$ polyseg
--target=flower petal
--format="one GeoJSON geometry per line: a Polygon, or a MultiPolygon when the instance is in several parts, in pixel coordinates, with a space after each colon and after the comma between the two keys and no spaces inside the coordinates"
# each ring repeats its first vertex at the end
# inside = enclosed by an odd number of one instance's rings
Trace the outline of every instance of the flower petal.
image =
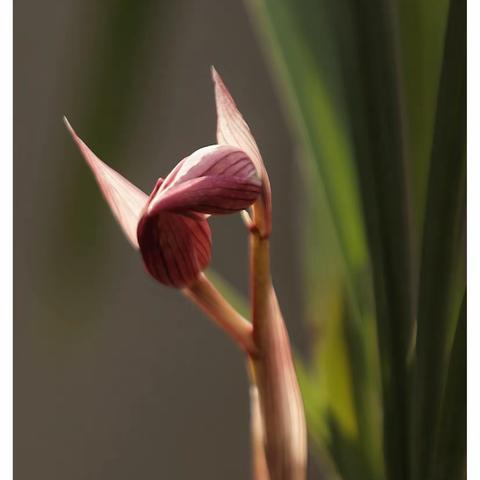
{"type": "Polygon", "coordinates": [[[261,156],[257,145],[246,122],[237,107],[231,95],[217,71],[212,66],[212,78],[214,82],[217,116],[217,142],[220,144],[226,144],[238,147],[247,153],[252,160],[262,181],[262,196],[265,221],[263,234],[267,236],[270,232],[271,228],[271,191],[269,179],[261,156]]]}
{"type": "Polygon", "coordinates": [[[147,211],[151,214],[161,211],[170,211],[184,213],[191,211],[208,214],[229,214],[246,209],[256,200],[261,190],[261,182],[257,179],[245,179],[241,177],[232,177],[212,176],[197,178],[181,183],[166,191],[164,195],[158,195],[147,211]]]}
{"type": "Polygon", "coordinates": [[[156,280],[165,285],[180,288],[187,286],[192,283],[210,262],[211,252],[211,232],[207,222],[202,216],[185,216],[169,212],[162,211],[153,215],[145,214],[139,221],[137,235],[141,253],[147,270],[156,280]]]}
{"type": "Polygon", "coordinates": [[[217,113],[217,140],[219,144],[225,144],[235,146],[243,150],[249,155],[256,167],[260,176],[264,167],[262,159],[257,145],[246,122],[237,107],[231,95],[217,71],[212,66],[212,77],[214,82],[217,113]]]}
{"type": "Polygon", "coordinates": [[[254,165],[244,152],[235,147],[224,145],[213,145],[198,150],[181,162],[165,180],[163,184],[153,196],[148,208],[148,213],[153,214],[161,210],[181,212],[193,211],[209,214],[220,214],[237,212],[249,207],[257,198],[261,190],[261,184],[254,165]]]}
{"type": "Polygon", "coordinates": [[[258,177],[256,173],[256,168],[251,160],[246,153],[237,147],[228,145],[211,145],[198,149],[179,163],[166,178],[161,188],[162,192],[183,182],[200,177],[207,176],[238,176],[244,178],[251,178],[258,177]]]}
{"type": "Polygon", "coordinates": [[[66,118],[63,119],[74,140],[92,171],[102,192],[114,215],[133,247],[138,249],[137,234],[137,224],[146,205],[148,200],[148,196],[118,173],[99,159],[78,136],[71,126],[66,118]]]}

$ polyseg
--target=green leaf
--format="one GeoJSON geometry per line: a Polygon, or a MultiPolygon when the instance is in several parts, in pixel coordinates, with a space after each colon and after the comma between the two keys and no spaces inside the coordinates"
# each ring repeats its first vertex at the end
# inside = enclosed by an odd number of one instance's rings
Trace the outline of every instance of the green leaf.
{"type": "Polygon", "coordinates": [[[362,446],[358,443],[354,443],[350,438],[346,437],[339,428],[333,416],[328,418],[330,426],[331,436],[329,447],[336,460],[337,467],[340,474],[343,479],[372,479],[379,478],[376,473],[371,470],[371,465],[366,463],[366,459],[363,454],[362,446]]]}
{"type": "Polygon", "coordinates": [[[307,1],[304,6],[294,1],[250,0],[249,4],[260,28],[261,33],[273,56],[281,88],[287,100],[288,112],[287,119],[294,118],[293,126],[300,140],[305,154],[301,159],[313,162],[308,168],[324,186],[344,259],[351,274],[366,264],[366,248],[356,176],[353,161],[349,134],[343,119],[340,91],[336,96],[331,91],[338,82],[334,73],[337,69],[334,51],[330,48],[325,62],[320,63],[316,45],[322,45],[329,49],[328,24],[325,20],[323,2],[307,1]],[[304,26],[305,20],[310,22],[309,29],[304,26]]]}
{"type": "Polygon", "coordinates": [[[404,142],[404,119],[400,64],[395,32],[397,27],[391,6],[387,0],[379,0],[363,3],[352,0],[331,3],[337,31],[344,83],[362,199],[374,280],[374,290],[377,314],[377,325],[383,392],[384,434],[384,449],[387,477],[391,479],[408,479],[408,379],[407,357],[411,342],[413,319],[411,223],[410,203],[406,171],[406,148],[404,142]]]}
{"type": "MultiPolygon", "coordinates": [[[[380,431],[381,420],[378,384],[378,361],[371,298],[360,297],[360,312],[351,291],[348,277],[325,192],[315,176],[304,170],[304,191],[306,195],[301,215],[304,241],[302,245],[305,279],[303,291],[307,324],[312,333],[310,337],[313,354],[310,359],[312,382],[316,379],[317,398],[323,400],[316,403],[317,415],[323,415],[326,430],[334,425],[341,439],[348,440],[350,446],[356,445],[356,456],[362,459],[361,464],[368,467],[368,471],[363,471],[364,477],[373,479],[381,476],[382,469],[380,431]],[[327,418],[331,418],[331,422],[325,422],[327,418]]],[[[336,455],[340,451],[338,444],[336,450],[330,450],[338,467],[349,455],[336,455]]],[[[364,274],[355,279],[359,285],[369,283],[364,274]]]]}
{"type": "Polygon", "coordinates": [[[412,188],[412,201],[414,218],[417,232],[416,236],[416,242],[420,243],[423,221],[431,150],[435,120],[437,95],[441,69],[446,22],[448,14],[449,0],[394,0],[399,20],[399,33],[403,70],[407,124],[406,132],[409,149],[409,154],[407,158],[412,188]]]}
{"type": "MultiPolygon", "coordinates": [[[[359,194],[348,129],[346,128],[341,94],[336,89],[338,68],[327,19],[323,13],[325,6],[323,2],[307,1],[304,8],[298,8],[298,2],[286,1],[275,2],[252,0],[250,4],[280,74],[277,78],[288,101],[289,114],[286,118],[295,120],[293,125],[301,142],[300,154],[306,178],[311,179],[314,187],[306,186],[314,195],[306,201],[315,206],[303,224],[309,226],[305,234],[307,244],[304,253],[306,278],[305,291],[308,324],[326,331],[331,322],[326,301],[331,292],[330,283],[339,281],[337,297],[343,297],[347,291],[349,316],[347,321],[355,324],[355,349],[347,352],[348,362],[358,365],[365,364],[365,351],[371,348],[368,325],[372,320],[369,290],[370,278],[359,194]],[[326,56],[321,56],[319,50],[328,50],[326,56]]],[[[342,426],[349,417],[347,405],[355,402],[356,419],[361,425],[359,442],[364,454],[373,464],[378,456],[378,436],[376,420],[370,419],[376,394],[375,375],[357,378],[350,390],[348,401],[339,401],[332,395],[329,403],[334,406],[332,414],[342,426]]],[[[343,329],[335,336],[329,335],[321,347],[328,350],[330,342],[345,342],[343,329]]],[[[376,371],[372,364],[377,360],[374,355],[365,371],[376,371]]],[[[332,369],[330,361],[323,369],[332,369]]]]}
{"type": "Polygon", "coordinates": [[[466,337],[467,333],[466,316],[466,295],[465,293],[459,316],[449,366],[446,386],[441,413],[441,417],[435,459],[433,463],[433,474],[431,478],[438,480],[445,480],[465,478],[466,458],[466,405],[467,401],[466,396],[467,385],[466,370],[466,337]]]}
{"type": "Polygon", "coordinates": [[[432,466],[432,452],[439,419],[439,404],[445,381],[445,366],[448,344],[450,306],[456,287],[454,280],[458,264],[462,262],[463,249],[458,249],[458,239],[464,236],[457,230],[465,224],[457,221],[465,204],[466,117],[466,0],[452,0],[450,6],[437,108],[435,131],[431,158],[423,240],[419,294],[416,356],[415,360],[412,433],[412,463],[413,479],[427,479],[432,466]]]}
{"type": "Polygon", "coordinates": [[[409,200],[406,186],[403,111],[398,107],[402,104],[394,21],[388,1],[378,0],[360,4],[352,0],[305,2],[256,0],[250,2],[275,56],[296,125],[308,153],[312,155],[324,184],[348,274],[346,282],[353,297],[353,317],[361,326],[365,315],[361,307],[361,286],[370,283],[360,273],[368,269],[364,225],[365,220],[370,255],[373,268],[384,400],[385,440],[388,474],[390,478],[405,479],[408,466],[408,387],[407,354],[410,346],[413,315],[409,200]]]}

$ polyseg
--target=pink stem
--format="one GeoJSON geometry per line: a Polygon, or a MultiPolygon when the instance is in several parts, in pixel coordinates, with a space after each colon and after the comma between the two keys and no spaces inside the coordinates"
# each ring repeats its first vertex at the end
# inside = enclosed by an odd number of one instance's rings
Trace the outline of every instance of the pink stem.
{"type": "Polygon", "coordinates": [[[252,324],[237,312],[225,299],[221,294],[202,272],[195,281],[183,290],[184,294],[196,304],[216,323],[228,334],[251,356],[255,356],[256,352],[256,348],[253,339],[253,329],[252,324]]]}

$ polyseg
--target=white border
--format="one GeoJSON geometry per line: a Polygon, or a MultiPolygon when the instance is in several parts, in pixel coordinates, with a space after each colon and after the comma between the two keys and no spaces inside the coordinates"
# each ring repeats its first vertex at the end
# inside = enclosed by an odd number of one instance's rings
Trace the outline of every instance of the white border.
{"type": "MultiPolygon", "coordinates": [[[[2,297],[0,304],[0,367],[2,391],[0,397],[0,479],[13,479],[13,401],[13,358],[12,325],[13,314],[12,301],[12,205],[12,96],[12,44],[13,28],[12,1],[3,1],[0,5],[0,54],[2,69],[0,77],[1,86],[0,143],[2,147],[2,185],[0,189],[1,205],[2,230],[0,251],[2,256],[0,275],[0,293],[2,297]]],[[[480,342],[480,296],[475,290],[480,287],[480,255],[476,250],[480,245],[480,137],[478,112],[480,111],[480,70],[479,66],[480,32],[477,21],[480,20],[480,2],[472,0],[468,1],[468,96],[467,189],[467,209],[472,221],[468,223],[468,282],[471,293],[468,298],[468,407],[468,479],[480,478],[480,456],[474,453],[480,442],[480,385],[478,381],[480,366],[479,346],[480,342]],[[470,251],[474,251],[476,255],[470,255],[470,251]]]]}
{"type": "Polygon", "coordinates": [[[12,167],[13,150],[12,141],[12,99],[13,95],[12,84],[12,44],[13,28],[12,1],[5,1],[0,3],[0,56],[2,68],[0,79],[1,110],[0,117],[0,142],[2,154],[1,163],[2,172],[1,179],[0,198],[2,226],[0,251],[2,255],[0,273],[0,335],[0,372],[1,376],[0,413],[0,477],[7,480],[13,478],[13,393],[13,361],[12,324],[13,316],[12,281],[13,267],[12,258],[13,254],[12,247],[12,210],[13,206],[12,199],[13,188],[12,167]]]}
{"type": "Polygon", "coordinates": [[[468,123],[467,138],[467,210],[469,219],[467,231],[468,260],[467,275],[469,290],[467,306],[467,344],[468,376],[467,403],[468,407],[467,428],[468,451],[467,449],[468,466],[467,470],[469,479],[480,479],[480,455],[476,453],[480,440],[480,391],[478,379],[480,368],[479,344],[480,340],[480,296],[478,290],[480,286],[480,255],[476,251],[480,245],[480,225],[479,221],[480,201],[480,140],[479,123],[480,97],[479,91],[480,85],[479,51],[480,45],[480,30],[477,23],[480,19],[480,5],[478,0],[470,0],[468,4],[467,31],[468,44],[467,103],[467,119],[468,123]]]}

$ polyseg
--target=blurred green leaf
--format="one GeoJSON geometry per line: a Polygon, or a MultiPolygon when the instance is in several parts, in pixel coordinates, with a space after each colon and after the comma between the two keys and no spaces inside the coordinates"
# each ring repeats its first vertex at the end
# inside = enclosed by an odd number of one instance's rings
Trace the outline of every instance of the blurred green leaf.
{"type": "MultiPolygon", "coordinates": [[[[380,419],[378,391],[378,364],[373,317],[371,311],[371,299],[360,297],[362,317],[358,318],[357,305],[349,294],[347,274],[325,193],[312,174],[306,168],[303,174],[306,197],[304,201],[302,224],[304,228],[304,265],[305,279],[304,294],[307,324],[312,332],[311,339],[313,354],[310,360],[311,382],[316,380],[318,393],[314,398],[319,400],[316,405],[317,410],[332,420],[323,427],[328,428],[335,424],[337,433],[349,441],[351,446],[356,445],[354,464],[358,464],[358,457],[362,456],[362,464],[369,468],[367,478],[379,477],[382,469],[380,435],[380,419]]],[[[345,453],[338,457],[338,444],[336,450],[330,450],[330,454],[335,456],[335,464],[346,459],[345,453]]],[[[301,165],[310,165],[310,161],[301,165]]]]}
{"type": "MultiPolygon", "coordinates": [[[[74,70],[76,77],[68,89],[70,97],[64,111],[81,136],[96,153],[121,172],[125,173],[125,156],[121,155],[130,126],[134,123],[138,106],[141,105],[143,93],[139,87],[147,69],[149,48],[155,48],[150,40],[152,32],[159,29],[163,32],[169,26],[168,17],[171,6],[166,2],[123,0],[109,0],[100,3],[83,2],[83,14],[93,15],[92,23],[76,30],[76,36],[68,31],[68,42],[83,42],[83,35],[92,35],[93,41],[86,41],[78,51],[85,53],[88,60],[82,62],[75,58],[69,58],[65,68],[74,70]],[[164,12],[160,26],[155,14],[164,12]]],[[[90,313],[101,304],[109,284],[105,267],[108,237],[105,233],[104,221],[117,227],[109,209],[87,167],[79,154],[59,117],[56,130],[61,136],[63,142],[58,157],[66,159],[69,164],[62,179],[64,191],[68,193],[59,201],[52,222],[52,231],[46,248],[43,271],[55,271],[48,281],[39,282],[42,324],[52,323],[54,331],[74,332],[91,329],[90,321],[96,317],[90,313]],[[72,300],[78,297],[79,288],[87,282],[99,284],[88,292],[75,309],[71,308],[72,300]]],[[[123,235],[118,228],[119,238],[123,235]]]]}
{"type": "Polygon", "coordinates": [[[441,68],[445,29],[449,0],[395,0],[395,7],[399,20],[399,37],[401,45],[401,56],[403,67],[406,115],[406,132],[409,154],[407,158],[409,173],[409,179],[412,186],[412,201],[415,223],[419,235],[415,235],[415,241],[419,243],[422,228],[432,142],[435,119],[437,95],[441,68]]]}
{"type": "Polygon", "coordinates": [[[466,409],[467,403],[466,352],[467,348],[466,343],[467,328],[466,321],[466,293],[460,309],[449,366],[445,392],[443,402],[436,450],[433,465],[433,473],[431,478],[440,480],[461,479],[466,477],[466,426],[467,414],[466,409]]]}
{"type": "Polygon", "coordinates": [[[347,99],[355,148],[355,155],[361,188],[365,219],[373,271],[377,316],[377,326],[383,389],[384,449],[387,477],[391,479],[408,479],[408,384],[407,356],[411,341],[413,320],[412,267],[409,198],[407,183],[402,102],[400,78],[401,74],[395,33],[396,25],[391,6],[385,0],[378,0],[362,4],[352,0],[338,1],[332,8],[338,33],[347,99]]]}
{"type": "Polygon", "coordinates": [[[366,260],[363,219],[365,223],[373,269],[384,397],[385,445],[389,477],[405,479],[408,462],[408,415],[406,398],[408,388],[407,353],[410,346],[413,317],[410,218],[405,159],[403,112],[401,108],[398,53],[395,34],[396,25],[386,1],[378,0],[364,4],[348,0],[336,2],[265,1],[251,1],[260,24],[266,33],[285,83],[297,126],[308,151],[312,153],[324,184],[349,274],[347,284],[354,287],[355,303],[354,318],[362,318],[358,274],[358,267],[365,269],[366,260]],[[359,248],[352,245],[360,245],[361,256],[352,254],[359,248]]]}
{"type": "MultiPolygon", "coordinates": [[[[450,6],[437,108],[435,130],[429,176],[428,196],[426,205],[419,292],[418,321],[413,403],[412,464],[413,478],[420,480],[428,477],[432,467],[432,451],[439,420],[439,406],[445,380],[445,369],[447,354],[449,317],[453,293],[456,287],[454,283],[456,264],[463,261],[459,259],[458,240],[464,236],[455,229],[464,223],[458,221],[465,203],[464,195],[466,146],[466,0],[453,0],[450,6]]],[[[464,278],[458,280],[463,284],[464,278]]]]}
{"type": "Polygon", "coordinates": [[[321,173],[317,180],[323,182],[339,241],[348,270],[352,272],[364,266],[366,257],[366,249],[356,176],[352,156],[350,138],[342,116],[341,95],[333,96],[329,87],[339,85],[335,76],[336,67],[328,68],[329,63],[335,64],[335,53],[331,49],[325,64],[319,64],[315,49],[317,44],[328,45],[328,24],[324,19],[322,2],[308,1],[303,6],[292,0],[275,1],[269,0],[250,0],[249,2],[267,43],[273,53],[273,59],[280,73],[279,82],[288,99],[289,113],[286,119],[293,118],[295,121],[293,125],[306,151],[304,158],[313,162],[313,174],[321,173]],[[309,30],[302,23],[307,20],[314,22],[309,30]]]}
{"type": "MultiPolygon", "coordinates": [[[[91,63],[82,67],[83,76],[81,86],[74,103],[70,108],[81,115],[81,120],[77,115],[70,120],[80,135],[99,157],[108,161],[115,159],[115,168],[121,172],[125,161],[121,153],[129,127],[135,120],[136,110],[143,100],[140,86],[145,75],[149,50],[155,48],[149,40],[154,29],[158,29],[157,15],[162,18],[161,29],[167,32],[169,15],[173,7],[167,2],[156,2],[152,0],[109,0],[102,5],[103,20],[97,33],[94,50],[91,54],[91,63]]],[[[64,236],[56,247],[56,251],[64,245],[75,245],[79,253],[78,258],[84,258],[84,255],[98,255],[105,246],[103,232],[99,225],[102,219],[101,213],[104,206],[96,184],[92,180],[78,154],[73,171],[79,172],[64,180],[69,183],[71,193],[61,212],[62,230],[64,236]]],[[[65,139],[70,158],[74,151],[70,140],[65,134],[65,139]]],[[[63,127],[59,118],[59,129],[63,127]]]]}
{"type": "MultiPolygon", "coordinates": [[[[97,21],[90,26],[78,30],[80,36],[86,32],[94,37],[94,42],[85,42],[90,48],[82,48],[89,60],[81,63],[76,59],[67,65],[77,71],[77,77],[69,89],[71,97],[64,112],[70,119],[78,132],[95,153],[124,175],[127,158],[121,153],[128,140],[128,131],[137,120],[138,109],[145,103],[144,93],[141,88],[149,68],[149,53],[158,48],[151,40],[154,32],[163,36],[169,32],[172,12],[180,3],[173,5],[169,2],[122,0],[108,0],[99,4],[85,2],[85,9],[94,8],[95,12],[91,13],[97,21]]],[[[55,273],[50,282],[41,283],[46,288],[39,294],[45,309],[45,323],[56,320],[55,330],[59,332],[59,325],[64,323],[65,331],[73,331],[72,327],[84,329],[88,328],[88,320],[95,317],[88,313],[97,305],[101,305],[108,282],[105,267],[108,237],[105,233],[104,221],[118,229],[96,183],[58,117],[58,131],[63,137],[63,152],[57,153],[69,161],[68,174],[61,179],[65,189],[68,193],[59,204],[55,216],[54,233],[49,243],[45,262],[47,270],[55,264],[55,273]],[[84,302],[75,309],[71,310],[69,297],[78,297],[78,288],[86,282],[98,282],[102,286],[90,290],[84,302]],[[57,290],[62,292],[64,315],[52,315],[51,310],[58,307],[57,290]],[[52,281],[57,287],[52,288],[52,281]]],[[[118,228],[119,239],[123,235],[118,228]]],[[[73,36],[73,41],[80,40],[73,36]]]]}
{"type": "MultiPolygon", "coordinates": [[[[328,397],[323,396],[322,412],[329,406],[334,406],[331,413],[344,428],[347,417],[355,416],[355,423],[361,422],[360,439],[356,439],[362,447],[365,456],[371,459],[378,453],[378,446],[374,440],[379,437],[367,413],[375,396],[374,379],[363,377],[351,385],[350,362],[360,365],[365,363],[364,355],[366,341],[364,333],[371,304],[367,286],[370,282],[360,201],[349,133],[345,123],[342,91],[336,89],[339,85],[335,49],[328,21],[324,14],[325,2],[307,1],[302,9],[297,2],[289,1],[276,2],[253,0],[250,4],[266,41],[272,52],[276,67],[280,73],[280,84],[288,99],[289,112],[288,119],[294,118],[294,127],[302,143],[301,159],[304,167],[304,178],[313,182],[313,188],[306,185],[313,197],[306,201],[315,207],[304,220],[307,230],[304,234],[306,239],[305,257],[307,315],[309,324],[326,332],[334,320],[331,316],[328,296],[333,293],[329,285],[334,277],[338,283],[336,295],[342,298],[347,293],[350,314],[347,321],[356,323],[356,350],[345,352],[347,371],[337,372],[337,379],[344,377],[350,390],[343,392],[341,402],[338,396],[340,392],[330,392],[328,397]],[[320,50],[326,50],[326,55],[319,55],[320,50]]],[[[343,327],[335,333],[319,340],[331,357],[335,352],[333,345],[345,345],[344,331],[343,327]]],[[[327,370],[333,365],[332,360],[317,360],[323,365],[315,367],[327,370]]],[[[322,383],[316,387],[322,391],[322,383]]]]}
{"type": "Polygon", "coordinates": [[[342,478],[346,479],[350,478],[355,479],[372,479],[379,478],[377,474],[371,470],[372,466],[366,463],[363,454],[362,446],[358,443],[352,441],[342,433],[333,417],[330,417],[329,422],[330,426],[329,430],[332,432],[331,437],[330,448],[336,460],[336,464],[339,472],[342,478]]]}

